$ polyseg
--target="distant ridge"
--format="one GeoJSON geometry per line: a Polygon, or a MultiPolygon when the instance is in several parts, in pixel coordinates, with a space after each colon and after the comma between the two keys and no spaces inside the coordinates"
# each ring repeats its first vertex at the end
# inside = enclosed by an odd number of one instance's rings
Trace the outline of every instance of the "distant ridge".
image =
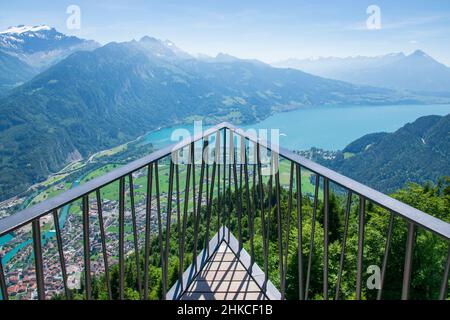
{"type": "Polygon", "coordinates": [[[334,58],[334,57],[310,59],[290,59],[272,64],[278,67],[286,67],[298,69],[313,74],[328,78],[350,82],[356,84],[377,86],[400,90],[406,90],[418,92],[444,92],[449,93],[450,89],[450,68],[434,59],[422,50],[417,50],[409,55],[402,53],[395,53],[374,57],[365,57],[361,56],[345,58],[334,58]]]}

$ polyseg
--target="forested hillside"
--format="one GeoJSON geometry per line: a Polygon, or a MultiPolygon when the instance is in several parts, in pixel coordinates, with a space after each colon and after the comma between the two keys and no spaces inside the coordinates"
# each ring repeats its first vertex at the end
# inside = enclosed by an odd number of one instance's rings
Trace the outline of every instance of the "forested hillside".
{"type": "Polygon", "coordinates": [[[420,118],[393,133],[383,133],[367,135],[351,143],[334,160],[321,162],[346,175],[383,192],[392,192],[404,186],[409,182],[423,183],[427,181],[434,181],[441,176],[450,175],[450,116],[428,116],[420,118]]]}
{"type": "Polygon", "coordinates": [[[37,74],[37,70],[27,64],[19,59],[15,57],[0,51],[0,96],[5,95],[11,89],[31,79],[35,75],[37,74]]]}

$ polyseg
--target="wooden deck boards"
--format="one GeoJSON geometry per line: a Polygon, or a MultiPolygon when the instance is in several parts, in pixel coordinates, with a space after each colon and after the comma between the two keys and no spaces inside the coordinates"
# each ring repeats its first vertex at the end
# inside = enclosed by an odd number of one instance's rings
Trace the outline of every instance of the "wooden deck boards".
{"type": "Polygon", "coordinates": [[[224,241],[186,291],[181,298],[183,300],[265,300],[266,296],[261,290],[257,283],[253,280],[242,264],[224,241]]]}

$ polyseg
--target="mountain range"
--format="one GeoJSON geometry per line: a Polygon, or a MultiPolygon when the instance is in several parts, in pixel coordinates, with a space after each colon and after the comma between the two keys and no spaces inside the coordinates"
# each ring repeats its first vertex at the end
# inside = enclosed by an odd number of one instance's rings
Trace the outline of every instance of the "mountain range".
{"type": "Polygon", "coordinates": [[[334,160],[321,161],[326,165],[345,175],[355,179],[378,190],[388,193],[395,191],[409,183],[423,183],[427,181],[435,182],[439,178],[443,176],[450,176],[450,114],[446,116],[428,116],[422,117],[392,133],[377,133],[366,135],[349,144],[334,160]]]}
{"type": "Polygon", "coordinates": [[[438,93],[446,95],[450,95],[450,68],[434,59],[423,51],[418,50],[408,55],[401,53],[396,53],[374,57],[363,57],[363,56],[344,58],[339,58],[333,57],[313,59],[290,59],[272,64],[276,67],[293,68],[324,77],[348,82],[361,85],[368,85],[389,88],[397,90],[407,90],[422,93],[438,93]]]}
{"type": "Polygon", "coordinates": [[[148,37],[123,43],[111,43],[93,50],[79,50],[87,42],[70,38],[59,43],[59,33],[55,30],[44,26],[31,28],[19,26],[2,35],[21,37],[20,45],[2,47],[11,55],[25,60],[39,53],[59,51],[58,63],[50,53],[49,60],[43,59],[35,67],[47,65],[44,70],[27,82],[13,89],[0,100],[0,200],[16,195],[38,181],[44,180],[49,174],[58,171],[73,159],[74,154],[85,158],[97,151],[109,148],[133,139],[155,128],[201,119],[210,124],[227,120],[234,123],[253,122],[263,119],[275,112],[285,111],[307,106],[374,105],[449,102],[441,97],[434,98],[402,93],[389,89],[357,85],[323,78],[293,69],[279,69],[255,60],[243,60],[224,54],[213,57],[194,58],[171,42],[148,37]],[[75,47],[79,48],[64,58],[75,47]]]}

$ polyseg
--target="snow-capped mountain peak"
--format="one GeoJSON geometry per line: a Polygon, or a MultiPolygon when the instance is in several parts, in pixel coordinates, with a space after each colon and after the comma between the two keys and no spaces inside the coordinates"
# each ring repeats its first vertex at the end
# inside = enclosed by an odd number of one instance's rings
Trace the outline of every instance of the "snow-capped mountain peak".
{"type": "Polygon", "coordinates": [[[95,42],[82,39],[59,32],[54,28],[47,25],[29,26],[31,25],[20,25],[18,26],[10,27],[6,30],[0,32],[0,50],[10,55],[14,56],[35,67],[39,68],[51,65],[76,51],[96,49],[99,45],[95,42]]]}
{"type": "Polygon", "coordinates": [[[21,34],[29,32],[49,31],[53,29],[52,28],[46,25],[34,26],[18,25],[20,26],[16,26],[10,27],[4,31],[0,31],[0,34],[21,34]]]}

